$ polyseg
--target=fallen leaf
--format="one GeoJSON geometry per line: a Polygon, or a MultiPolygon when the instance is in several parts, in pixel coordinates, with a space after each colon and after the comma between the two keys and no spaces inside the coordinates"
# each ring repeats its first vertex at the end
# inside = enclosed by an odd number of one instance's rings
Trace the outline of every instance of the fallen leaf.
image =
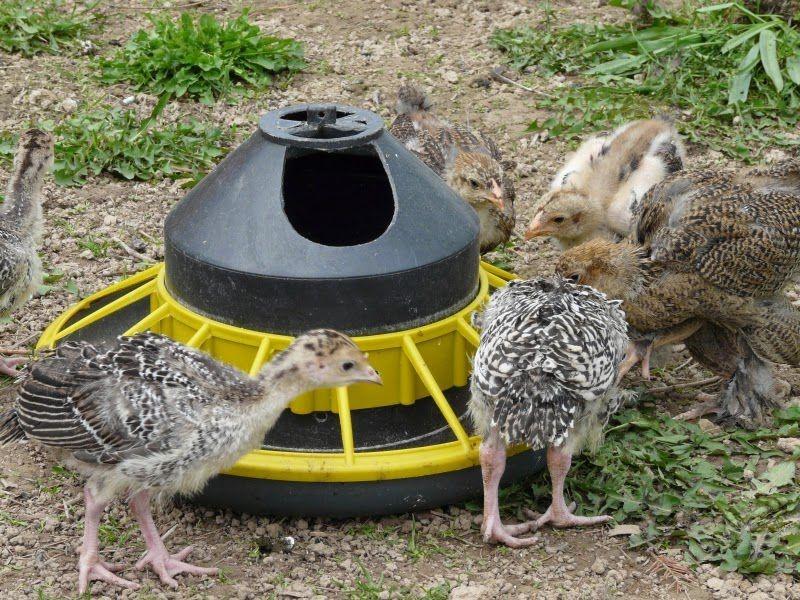
{"type": "Polygon", "coordinates": [[[610,530],[607,535],[610,537],[627,535],[628,536],[633,535],[637,535],[641,534],[641,530],[638,525],[630,524],[623,524],[615,527],[610,530]]]}

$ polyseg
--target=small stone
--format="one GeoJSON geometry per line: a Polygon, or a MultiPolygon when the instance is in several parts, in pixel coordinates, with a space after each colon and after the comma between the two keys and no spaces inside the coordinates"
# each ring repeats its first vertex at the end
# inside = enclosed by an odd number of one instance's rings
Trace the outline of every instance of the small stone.
{"type": "Polygon", "coordinates": [[[746,467],[743,471],[742,475],[744,479],[748,480],[752,480],[755,476],[755,475],[754,471],[746,467]]]}
{"type": "Polygon", "coordinates": [[[80,258],[81,258],[89,260],[93,258],[93,256],[92,252],[88,249],[86,249],[79,254],[80,258]]]}
{"type": "Polygon", "coordinates": [[[378,599],[381,600],[389,600],[391,596],[391,593],[387,590],[382,590],[378,595],[378,599]]]}
{"type": "Polygon", "coordinates": [[[455,71],[449,70],[442,75],[444,80],[449,83],[454,84],[458,83],[459,79],[458,75],[455,71]]]}
{"type": "Polygon", "coordinates": [[[52,99],[51,94],[47,90],[41,89],[35,89],[30,92],[29,97],[29,102],[34,105],[39,106],[43,108],[48,108],[52,103],[52,99]]]}
{"type": "Polygon", "coordinates": [[[708,433],[716,433],[721,431],[720,427],[711,421],[707,419],[699,419],[697,424],[703,432],[708,433]]]}
{"type": "Polygon", "coordinates": [[[106,215],[104,218],[103,222],[104,226],[112,226],[116,224],[117,220],[117,218],[113,215],[106,215]]]}
{"type": "Polygon", "coordinates": [[[309,526],[307,521],[303,519],[298,519],[296,523],[296,529],[300,531],[304,531],[308,529],[309,526]]]}
{"type": "Polygon", "coordinates": [[[634,524],[622,524],[624,525],[619,525],[609,530],[607,534],[609,537],[637,535],[641,533],[641,530],[639,526],[634,524]]]}
{"type": "Polygon", "coordinates": [[[126,97],[122,100],[122,104],[126,106],[132,104],[136,102],[136,98],[135,94],[130,96],[126,97]]]}
{"type": "Polygon", "coordinates": [[[756,591],[758,592],[753,593],[748,596],[748,600],[774,600],[774,598],[769,594],[765,592],[761,591],[756,591]]]}
{"type": "Polygon", "coordinates": [[[598,575],[602,575],[607,571],[608,567],[607,563],[603,558],[597,557],[591,566],[592,572],[598,575]]]}
{"type": "Polygon", "coordinates": [[[724,585],[724,581],[719,578],[715,577],[711,577],[704,583],[707,587],[713,590],[721,590],[724,585]]]}
{"type": "Polygon", "coordinates": [[[317,542],[307,546],[307,549],[311,552],[324,556],[331,556],[335,554],[335,550],[330,546],[321,542],[317,542]]]}
{"type": "Polygon", "coordinates": [[[61,108],[66,114],[70,114],[74,113],[78,106],[77,100],[70,98],[65,98],[61,103],[61,108]]]}
{"type": "Polygon", "coordinates": [[[796,449],[800,448],[800,438],[779,438],[777,442],[777,447],[782,451],[788,454],[792,454],[796,449]]]}
{"type": "MultiPolygon", "coordinates": [[[[493,596],[493,591],[486,586],[478,584],[469,584],[467,585],[461,585],[456,587],[451,590],[449,597],[450,600],[482,600],[493,596]]],[[[495,594],[498,590],[494,590],[495,594]]]]}

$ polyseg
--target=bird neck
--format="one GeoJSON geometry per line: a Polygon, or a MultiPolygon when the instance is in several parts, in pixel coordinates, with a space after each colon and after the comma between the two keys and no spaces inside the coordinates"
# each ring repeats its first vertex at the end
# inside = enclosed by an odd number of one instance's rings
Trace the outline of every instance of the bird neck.
{"type": "Polygon", "coordinates": [[[249,417],[254,426],[260,429],[268,430],[293,399],[313,389],[315,387],[303,377],[298,376],[298,367],[290,362],[276,359],[266,364],[257,376],[258,392],[255,401],[251,406],[249,417]]]}
{"type": "Polygon", "coordinates": [[[6,219],[14,224],[20,234],[28,236],[37,236],[41,230],[42,219],[41,200],[41,190],[43,182],[43,177],[47,169],[45,164],[40,161],[31,159],[29,155],[25,155],[15,166],[15,170],[8,183],[4,211],[6,219]]]}
{"type": "Polygon", "coordinates": [[[613,258],[609,272],[614,275],[606,277],[603,291],[609,298],[631,301],[641,294],[647,283],[647,276],[644,263],[647,259],[640,248],[628,242],[618,243],[618,251],[613,258]]]}

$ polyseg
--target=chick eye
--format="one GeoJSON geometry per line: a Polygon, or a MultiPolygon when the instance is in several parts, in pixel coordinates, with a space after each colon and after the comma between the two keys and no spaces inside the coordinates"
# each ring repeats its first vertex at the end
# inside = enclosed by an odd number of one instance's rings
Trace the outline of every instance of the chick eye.
{"type": "Polygon", "coordinates": [[[480,187],[480,183],[476,180],[474,179],[470,179],[468,183],[472,189],[476,189],[480,187]]]}
{"type": "Polygon", "coordinates": [[[558,224],[563,223],[565,219],[563,216],[553,217],[553,221],[558,224]]]}
{"type": "Polygon", "coordinates": [[[348,371],[352,369],[355,365],[355,363],[351,361],[347,361],[343,363],[342,363],[341,367],[343,371],[348,371]]]}
{"type": "Polygon", "coordinates": [[[573,273],[567,277],[567,279],[574,283],[579,283],[580,281],[580,274],[576,273],[573,273]]]}

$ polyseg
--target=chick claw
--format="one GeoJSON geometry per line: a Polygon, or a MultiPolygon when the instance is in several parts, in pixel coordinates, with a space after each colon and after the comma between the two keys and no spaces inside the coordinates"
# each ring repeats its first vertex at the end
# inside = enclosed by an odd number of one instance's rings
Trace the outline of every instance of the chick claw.
{"type": "Polygon", "coordinates": [[[189,546],[174,555],[170,555],[164,551],[148,551],[144,558],[137,562],[136,569],[142,570],[149,564],[154,572],[158,575],[162,583],[166,584],[174,588],[178,588],[178,583],[174,578],[175,575],[182,573],[188,573],[198,575],[216,575],[220,572],[218,568],[199,567],[182,561],[193,551],[193,546],[189,546]]]}
{"type": "Polygon", "coordinates": [[[563,528],[577,526],[586,526],[600,524],[610,521],[612,517],[607,515],[593,516],[579,516],[572,514],[576,507],[576,503],[572,502],[569,506],[565,506],[554,503],[550,505],[544,514],[540,516],[535,512],[528,509],[524,509],[526,515],[532,518],[536,518],[536,527],[537,529],[548,523],[557,528],[563,528]]]}
{"type": "Polygon", "coordinates": [[[124,567],[123,565],[110,563],[100,560],[96,557],[82,556],[79,561],[79,583],[78,588],[79,594],[84,594],[88,587],[90,581],[102,581],[114,585],[134,590],[138,590],[141,586],[136,583],[115,575],[115,572],[121,571],[124,567]]]}

